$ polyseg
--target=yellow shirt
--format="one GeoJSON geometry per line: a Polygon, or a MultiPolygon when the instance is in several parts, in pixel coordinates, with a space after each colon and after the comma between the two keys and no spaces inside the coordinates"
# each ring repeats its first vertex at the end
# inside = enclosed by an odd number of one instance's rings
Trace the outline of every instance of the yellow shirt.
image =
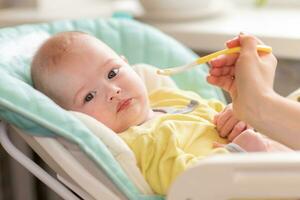
{"type": "Polygon", "coordinates": [[[159,89],[150,94],[150,102],[152,108],[162,107],[183,108],[187,106],[191,100],[196,100],[200,104],[192,111],[185,114],[164,114],[150,120],[139,126],[134,126],[119,135],[125,141],[135,154],[137,160],[137,164],[145,178],[154,191],[159,194],[166,194],[170,185],[178,175],[189,167],[195,164],[201,159],[209,155],[217,153],[228,153],[226,149],[220,148],[214,149],[212,145],[214,141],[225,144],[229,142],[219,136],[212,121],[215,114],[223,110],[224,106],[221,102],[214,100],[205,100],[195,93],[185,91],[170,89],[159,89]]]}

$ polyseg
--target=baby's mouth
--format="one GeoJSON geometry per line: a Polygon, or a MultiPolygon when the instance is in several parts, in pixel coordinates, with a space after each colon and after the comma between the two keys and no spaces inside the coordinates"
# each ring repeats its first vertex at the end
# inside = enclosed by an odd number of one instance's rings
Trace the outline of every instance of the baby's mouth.
{"type": "Polygon", "coordinates": [[[129,98],[127,99],[122,100],[118,103],[117,108],[117,113],[118,113],[123,110],[127,109],[131,104],[132,100],[132,98],[129,98]]]}

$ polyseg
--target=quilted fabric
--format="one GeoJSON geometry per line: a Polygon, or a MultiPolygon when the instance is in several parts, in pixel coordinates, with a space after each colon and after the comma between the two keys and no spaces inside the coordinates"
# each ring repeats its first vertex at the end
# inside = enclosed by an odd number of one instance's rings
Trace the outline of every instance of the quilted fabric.
{"type": "MultiPolygon", "coordinates": [[[[146,196],[141,197],[138,191],[120,168],[119,164],[114,160],[111,154],[99,139],[94,136],[90,131],[75,118],[57,105],[47,97],[31,87],[30,66],[31,59],[38,46],[47,38],[52,34],[63,31],[74,30],[87,32],[99,38],[109,45],[118,53],[126,56],[131,64],[140,63],[147,63],[158,67],[175,66],[183,64],[191,61],[195,58],[194,54],[171,38],[150,27],[131,20],[123,19],[85,19],[81,20],[73,20],[59,21],[51,23],[18,26],[18,27],[0,29],[0,118],[12,124],[30,134],[41,136],[53,136],[58,135],[73,141],[79,145],[111,178],[126,195],[130,199],[144,199],[159,198],[146,196]]],[[[203,66],[199,68],[175,77],[175,80],[179,86],[184,89],[191,89],[199,93],[204,97],[209,98],[216,98],[224,100],[219,90],[210,86],[205,83],[205,71],[203,66]]]]}

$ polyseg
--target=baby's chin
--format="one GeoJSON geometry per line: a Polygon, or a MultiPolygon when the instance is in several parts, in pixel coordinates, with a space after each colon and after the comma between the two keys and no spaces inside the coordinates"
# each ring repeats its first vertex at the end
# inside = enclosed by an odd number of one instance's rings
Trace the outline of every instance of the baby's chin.
{"type": "MultiPolygon", "coordinates": [[[[117,133],[121,133],[134,126],[139,126],[146,122],[154,117],[154,114],[150,106],[144,106],[138,107],[140,106],[135,107],[133,106],[131,111],[127,113],[126,112],[126,117],[123,116],[122,124],[118,124],[118,126],[116,127],[110,127],[113,131],[117,133]]],[[[112,124],[115,125],[116,125],[116,123],[112,124]]]]}
{"type": "Polygon", "coordinates": [[[140,126],[141,125],[147,121],[149,120],[149,119],[145,117],[146,118],[141,118],[138,120],[130,122],[132,123],[127,123],[120,127],[119,127],[112,129],[114,132],[118,134],[123,132],[127,130],[132,127],[136,126],[140,126]]]}
{"type": "Polygon", "coordinates": [[[112,129],[115,133],[119,134],[127,130],[131,127],[140,125],[141,124],[143,123],[133,123],[131,124],[127,124],[121,127],[116,128],[112,129]]]}
{"type": "Polygon", "coordinates": [[[111,129],[116,133],[119,134],[125,131],[130,128],[129,126],[127,127],[117,129],[113,130],[115,129],[111,129]]]}

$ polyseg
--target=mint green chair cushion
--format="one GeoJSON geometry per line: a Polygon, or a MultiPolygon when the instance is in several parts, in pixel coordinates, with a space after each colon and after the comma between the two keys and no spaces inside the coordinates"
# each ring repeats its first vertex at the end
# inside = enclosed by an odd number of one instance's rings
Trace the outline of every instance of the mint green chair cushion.
{"type": "MultiPolygon", "coordinates": [[[[143,63],[147,63],[159,67],[168,67],[180,65],[192,61],[196,56],[195,54],[174,40],[155,29],[135,21],[126,19],[85,19],[83,20],[69,20],[43,24],[27,25],[1,29],[0,36],[0,118],[32,135],[53,137],[60,136],[73,141],[78,144],[80,148],[103,169],[129,199],[159,199],[162,197],[156,196],[147,196],[140,194],[136,187],[129,180],[111,154],[100,140],[96,137],[82,124],[79,121],[57,105],[46,96],[32,88],[30,74],[30,64],[32,56],[40,44],[51,35],[63,31],[74,30],[87,32],[99,38],[110,46],[118,53],[126,56],[130,64],[143,63]]],[[[205,80],[207,67],[200,67],[183,74],[173,77],[180,88],[196,91],[205,98],[214,98],[225,101],[221,91],[208,85],[205,80]]]]}

